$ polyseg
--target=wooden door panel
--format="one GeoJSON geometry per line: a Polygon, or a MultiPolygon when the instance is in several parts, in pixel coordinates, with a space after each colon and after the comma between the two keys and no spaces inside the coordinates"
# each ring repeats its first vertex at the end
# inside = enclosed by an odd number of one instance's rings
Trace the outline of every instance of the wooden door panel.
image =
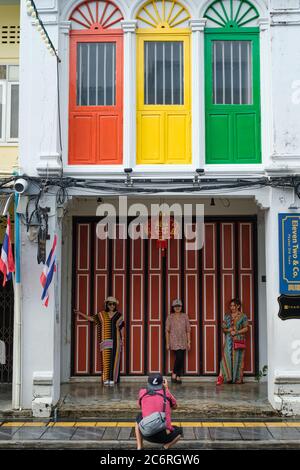
{"type": "MultiPolygon", "coordinates": [[[[91,280],[90,259],[90,239],[91,229],[89,224],[83,224],[85,223],[76,225],[76,248],[77,256],[75,268],[75,295],[74,304],[75,308],[85,314],[90,315],[90,284],[91,280]]],[[[91,339],[89,322],[79,316],[76,316],[74,322],[75,331],[74,340],[74,371],[76,375],[86,375],[90,373],[90,360],[89,347],[91,339]]]]}
{"type": "MultiPolygon", "coordinates": [[[[186,313],[188,314],[191,325],[191,350],[186,354],[185,369],[186,373],[192,375],[198,375],[200,372],[200,304],[199,300],[200,296],[200,286],[201,274],[199,271],[199,250],[188,250],[186,249],[188,242],[184,241],[184,303],[186,313]]],[[[195,226],[193,223],[192,229],[194,232],[195,226]]]]}
{"type": "Polygon", "coordinates": [[[163,328],[163,304],[165,292],[163,288],[162,261],[160,254],[160,251],[155,240],[148,240],[148,257],[149,261],[148,270],[148,337],[147,345],[148,355],[148,373],[163,372],[163,337],[164,333],[163,328]]]}
{"type": "Polygon", "coordinates": [[[202,309],[203,313],[202,320],[202,352],[203,362],[202,367],[203,375],[217,374],[218,362],[218,336],[219,332],[218,305],[218,296],[217,279],[218,273],[217,258],[217,223],[205,223],[205,235],[203,253],[202,270],[203,274],[202,287],[202,309]]]}
{"type": "MultiPolygon", "coordinates": [[[[168,240],[168,247],[165,260],[166,264],[166,279],[164,285],[166,286],[165,291],[165,306],[166,318],[170,314],[171,310],[171,306],[174,299],[182,298],[181,274],[182,270],[181,253],[181,240],[174,239],[176,240],[168,240]]],[[[166,371],[170,374],[173,366],[174,360],[173,354],[168,351],[166,355],[166,371]]],[[[165,349],[166,344],[165,335],[165,330],[163,336],[163,344],[165,349]]]]}
{"type": "Polygon", "coordinates": [[[146,311],[145,298],[145,245],[143,240],[139,239],[137,240],[130,240],[130,308],[130,348],[128,352],[129,356],[129,373],[133,375],[144,375],[145,373],[144,363],[145,337],[145,315],[146,311]]]}

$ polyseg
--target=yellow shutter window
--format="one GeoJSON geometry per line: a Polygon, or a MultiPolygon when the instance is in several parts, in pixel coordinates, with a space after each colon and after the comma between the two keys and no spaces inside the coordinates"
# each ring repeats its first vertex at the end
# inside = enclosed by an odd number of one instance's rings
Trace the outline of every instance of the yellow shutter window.
{"type": "Polygon", "coordinates": [[[189,18],[188,12],[179,3],[167,2],[150,2],[142,8],[137,17],[139,25],[144,27],[138,29],[137,60],[137,164],[191,164],[191,108],[190,85],[190,30],[186,28],[179,28],[182,24],[186,25],[189,18]]]}

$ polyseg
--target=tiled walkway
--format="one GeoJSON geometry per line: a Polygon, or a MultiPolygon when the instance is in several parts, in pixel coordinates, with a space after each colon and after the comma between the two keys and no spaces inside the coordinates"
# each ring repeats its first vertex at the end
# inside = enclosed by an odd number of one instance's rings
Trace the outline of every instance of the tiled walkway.
{"type": "MultiPolygon", "coordinates": [[[[122,448],[135,448],[134,422],[102,422],[98,421],[88,422],[29,422],[5,421],[0,424],[0,448],[6,447],[30,445],[34,444],[40,447],[52,443],[62,447],[69,447],[73,444],[85,443],[85,447],[96,445],[111,448],[118,448],[122,442],[122,448]]],[[[293,448],[300,448],[300,422],[293,421],[271,422],[223,422],[188,422],[174,423],[183,427],[183,438],[177,446],[183,448],[191,444],[191,448],[204,447],[210,444],[227,443],[238,447],[247,443],[262,443],[266,446],[280,443],[287,446],[292,444],[293,448]]]]}

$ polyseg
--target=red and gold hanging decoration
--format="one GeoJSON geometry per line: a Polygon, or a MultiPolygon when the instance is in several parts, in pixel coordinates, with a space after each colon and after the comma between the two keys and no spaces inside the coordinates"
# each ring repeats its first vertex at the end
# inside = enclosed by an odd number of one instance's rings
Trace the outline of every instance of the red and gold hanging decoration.
{"type": "Polygon", "coordinates": [[[147,222],[145,228],[146,233],[150,239],[156,239],[157,246],[160,250],[161,248],[162,256],[166,256],[166,252],[168,245],[168,240],[177,238],[180,228],[178,222],[172,217],[166,217],[161,213],[156,217],[150,217],[147,222]]]}

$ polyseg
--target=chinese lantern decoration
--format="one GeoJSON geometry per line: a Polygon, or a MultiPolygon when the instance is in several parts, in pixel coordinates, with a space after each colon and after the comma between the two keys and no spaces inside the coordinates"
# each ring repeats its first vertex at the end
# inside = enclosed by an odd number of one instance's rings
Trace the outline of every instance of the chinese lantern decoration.
{"type": "Polygon", "coordinates": [[[166,256],[166,252],[168,245],[168,239],[174,239],[178,231],[178,227],[176,222],[173,217],[168,218],[164,217],[161,212],[160,215],[154,219],[150,217],[147,224],[146,229],[146,233],[148,234],[148,238],[156,239],[157,247],[162,251],[162,256],[166,256]]]}

